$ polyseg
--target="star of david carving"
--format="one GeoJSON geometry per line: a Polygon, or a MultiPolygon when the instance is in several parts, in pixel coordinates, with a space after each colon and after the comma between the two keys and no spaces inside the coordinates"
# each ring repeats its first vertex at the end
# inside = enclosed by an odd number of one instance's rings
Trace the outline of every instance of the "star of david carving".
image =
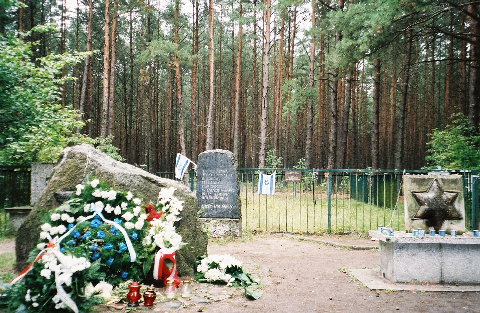
{"type": "Polygon", "coordinates": [[[455,208],[454,203],[459,193],[451,191],[445,191],[441,189],[436,179],[434,179],[428,189],[423,192],[417,192],[413,191],[411,192],[414,198],[420,207],[412,219],[414,220],[419,219],[425,219],[425,222],[428,227],[433,227],[438,231],[446,220],[460,220],[463,218],[460,212],[455,208]]]}

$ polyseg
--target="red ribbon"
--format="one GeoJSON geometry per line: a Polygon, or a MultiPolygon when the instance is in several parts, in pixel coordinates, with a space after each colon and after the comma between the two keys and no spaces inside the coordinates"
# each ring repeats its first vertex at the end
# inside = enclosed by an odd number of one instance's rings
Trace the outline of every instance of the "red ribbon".
{"type": "Polygon", "coordinates": [[[178,287],[181,283],[179,276],[178,278],[177,264],[175,256],[175,252],[169,254],[165,254],[160,251],[158,251],[155,257],[154,271],[153,275],[155,280],[160,280],[165,286],[167,281],[173,281],[174,285],[178,287]],[[173,264],[172,268],[169,268],[165,260],[170,260],[173,264]]]}

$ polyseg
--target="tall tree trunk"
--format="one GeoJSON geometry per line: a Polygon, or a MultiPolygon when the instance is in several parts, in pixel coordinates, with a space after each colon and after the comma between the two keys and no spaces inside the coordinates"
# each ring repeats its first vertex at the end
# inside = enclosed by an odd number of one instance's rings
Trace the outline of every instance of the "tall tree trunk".
{"type": "Polygon", "coordinates": [[[396,115],[394,145],[395,152],[394,153],[394,163],[395,169],[400,169],[403,167],[404,163],[403,155],[404,151],[405,113],[407,106],[409,85],[411,65],[412,53],[412,45],[413,37],[411,29],[407,36],[407,52],[404,75],[402,90],[402,99],[399,110],[396,115]]]}
{"type": "MultiPolygon", "coordinates": [[[[313,126],[313,96],[310,96],[307,101],[306,124],[306,130],[305,153],[305,162],[306,168],[310,168],[312,165],[312,148],[313,126]]],[[[313,31],[315,27],[316,12],[315,9],[316,4],[315,0],[311,0],[311,24],[312,34],[310,50],[309,71],[309,84],[310,92],[313,92],[315,83],[315,38],[313,34],[313,31]]]]}
{"type": "Polygon", "coordinates": [[[110,62],[109,80],[108,87],[109,87],[108,106],[109,113],[108,134],[114,136],[115,108],[115,75],[116,53],[117,27],[118,23],[118,0],[114,0],[113,20],[111,29],[110,40],[110,55],[111,53],[110,62]]]}
{"type": "Polygon", "coordinates": [[[235,84],[235,92],[234,103],[235,107],[234,114],[234,125],[233,148],[233,152],[236,160],[239,160],[240,136],[240,95],[241,91],[240,87],[241,79],[241,69],[242,65],[241,61],[242,55],[242,45],[243,27],[241,19],[242,19],[242,4],[240,0],[239,9],[239,22],[237,38],[237,57],[236,61],[235,84]]]}
{"type": "Polygon", "coordinates": [[[197,75],[198,69],[198,56],[199,46],[198,23],[198,19],[199,5],[198,0],[193,0],[193,48],[192,52],[193,56],[192,67],[192,78],[191,104],[192,108],[191,125],[191,156],[192,160],[196,160],[199,150],[197,146],[199,141],[198,140],[198,126],[197,122],[198,102],[198,79],[197,75]]]}
{"type": "Polygon", "coordinates": [[[381,67],[380,58],[374,58],[374,80],[373,103],[373,114],[372,133],[371,146],[372,156],[372,161],[371,165],[373,169],[379,169],[379,114],[380,104],[381,72],[381,67]]]}
{"type": "Polygon", "coordinates": [[[263,23],[264,23],[263,40],[262,73],[262,85],[261,114],[260,137],[259,162],[259,168],[265,168],[266,139],[267,141],[267,114],[269,98],[269,74],[270,64],[269,66],[270,58],[269,54],[270,46],[270,30],[271,8],[271,0],[265,0],[264,3],[265,5],[263,23]]]}
{"type": "Polygon", "coordinates": [[[110,23],[111,25],[110,16],[110,0],[105,0],[105,12],[104,35],[104,54],[103,63],[104,61],[103,70],[103,91],[102,114],[100,136],[105,137],[109,136],[109,126],[110,118],[109,113],[110,113],[109,109],[110,71],[111,70],[110,63],[110,56],[111,58],[110,50],[111,46],[110,41],[110,23]]]}
{"type": "Polygon", "coordinates": [[[186,156],[185,131],[184,111],[183,104],[182,89],[182,85],[180,65],[180,60],[178,55],[180,48],[179,28],[180,10],[180,0],[175,0],[175,14],[174,37],[174,42],[177,46],[177,50],[174,59],[174,60],[176,87],[177,104],[179,125],[178,126],[178,132],[181,154],[186,156]]]}
{"type": "MultiPolygon", "coordinates": [[[[62,0],[61,19],[61,26],[60,47],[60,54],[62,54],[66,52],[66,35],[67,31],[66,26],[66,15],[67,5],[66,0],[62,0]]],[[[61,104],[64,109],[66,107],[67,95],[67,84],[65,81],[62,85],[62,93],[61,104]]],[[[62,67],[62,77],[66,77],[66,67],[62,67]]]]}
{"type": "Polygon", "coordinates": [[[209,0],[209,100],[207,122],[206,149],[207,150],[213,149],[214,140],[213,135],[214,102],[215,93],[214,84],[214,70],[215,72],[214,63],[214,0],[209,0]]]}
{"type": "MultiPolygon", "coordinates": [[[[82,87],[81,91],[79,107],[79,111],[83,114],[83,119],[86,123],[86,133],[92,136],[92,123],[91,118],[92,114],[93,78],[93,73],[92,56],[89,55],[85,60],[83,75],[82,80],[82,87]]],[[[92,49],[93,27],[93,0],[89,0],[88,3],[89,11],[87,27],[87,36],[86,51],[91,53],[92,49]]]]}
{"type": "Polygon", "coordinates": [[[480,58],[480,13],[478,9],[478,5],[469,5],[468,10],[469,14],[470,30],[471,36],[470,40],[471,44],[470,65],[470,74],[469,97],[468,117],[470,124],[480,131],[480,58]]]}
{"type": "Polygon", "coordinates": [[[278,155],[282,155],[283,153],[280,148],[280,142],[282,135],[282,131],[283,127],[281,127],[283,114],[283,102],[282,91],[284,71],[285,35],[285,11],[282,11],[280,15],[281,21],[280,31],[279,46],[278,60],[277,69],[277,77],[276,81],[277,85],[276,89],[277,95],[277,106],[274,127],[274,146],[276,151],[278,155]]]}

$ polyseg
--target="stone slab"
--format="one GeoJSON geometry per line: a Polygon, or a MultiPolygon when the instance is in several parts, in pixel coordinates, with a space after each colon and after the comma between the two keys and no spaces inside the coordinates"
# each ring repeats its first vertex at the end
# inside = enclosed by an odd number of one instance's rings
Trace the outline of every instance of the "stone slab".
{"type": "Polygon", "coordinates": [[[480,292],[480,285],[463,285],[431,284],[395,283],[382,277],[379,269],[348,269],[348,273],[354,277],[369,289],[374,290],[383,290],[406,291],[414,291],[437,292],[480,292]]]}
{"type": "Polygon", "coordinates": [[[199,218],[204,224],[204,229],[207,234],[211,237],[215,238],[230,237],[237,237],[241,236],[241,219],[232,219],[210,218],[199,218]]]}
{"type": "Polygon", "coordinates": [[[463,189],[463,179],[461,175],[450,175],[443,173],[434,174],[433,172],[427,175],[403,175],[405,214],[405,230],[412,230],[418,228],[429,229],[425,219],[413,219],[421,207],[413,195],[413,193],[423,193],[428,191],[434,181],[436,181],[443,192],[452,192],[458,194],[453,202],[453,206],[460,214],[462,218],[459,220],[445,220],[442,225],[442,229],[450,230],[463,231],[465,230],[465,203],[463,189]]]}
{"type": "Polygon", "coordinates": [[[55,165],[56,164],[44,163],[32,163],[31,176],[31,187],[30,204],[33,206],[39,199],[42,194],[48,183],[49,178],[55,165]]]}
{"type": "Polygon", "coordinates": [[[240,211],[239,188],[236,162],[232,152],[225,150],[217,149],[203,152],[199,154],[197,166],[197,198],[199,205],[200,218],[216,218],[239,219],[241,215],[240,211]]]}

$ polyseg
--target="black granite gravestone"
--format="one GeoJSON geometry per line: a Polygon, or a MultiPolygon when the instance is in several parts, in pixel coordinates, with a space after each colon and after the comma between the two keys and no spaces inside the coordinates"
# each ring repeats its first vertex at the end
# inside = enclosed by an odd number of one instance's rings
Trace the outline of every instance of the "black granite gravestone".
{"type": "Polygon", "coordinates": [[[207,218],[240,219],[239,202],[239,189],[236,163],[232,152],[225,150],[216,149],[218,150],[209,150],[199,154],[197,169],[197,196],[200,212],[200,217],[207,218]]]}

